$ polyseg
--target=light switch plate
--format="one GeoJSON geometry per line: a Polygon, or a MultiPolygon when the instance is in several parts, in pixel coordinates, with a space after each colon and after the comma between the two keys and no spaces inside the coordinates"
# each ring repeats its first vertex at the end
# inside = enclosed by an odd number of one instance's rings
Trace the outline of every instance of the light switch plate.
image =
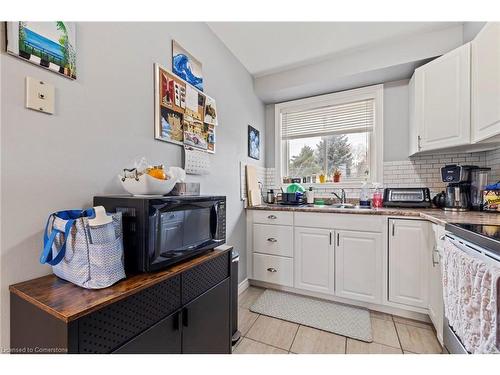
{"type": "Polygon", "coordinates": [[[54,114],[55,89],[53,85],[32,77],[26,77],[26,108],[32,109],[41,112],[49,114],[54,114]]]}

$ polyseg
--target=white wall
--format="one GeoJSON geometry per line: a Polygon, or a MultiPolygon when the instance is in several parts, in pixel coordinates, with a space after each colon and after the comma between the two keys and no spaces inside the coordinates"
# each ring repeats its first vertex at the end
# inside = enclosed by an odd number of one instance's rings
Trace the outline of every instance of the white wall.
{"type": "MultiPolygon", "coordinates": [[[[171,67],[171,38],[179,42],[203,63],[206,93],[217,100],[220,125],[217,129],[217,155],[210,156],[211,174],[205,177],[190,177],[194,181],[200,181],[203,194],[227,194],[227,242],[240,250],[240,281],[245,277],[245,212],[239,198],[239,160],[247,161],[247,124],[259,128],[265,138],[264,106],[254,93],[252,77],[204,23],[79,23],[77,32],[78,80],[72,81],[6,54],[1,53],[1,179],[1,312],[1,348],[9,345],[9,318],[8,285],[47,274],[51,269],[38,263],[42,240],[42,230],[49,213],[63,209],[89,207],[95,194],[122,193],[116,174],[134,158],[143,155],[154,161],[181,167],[181,147],[154,140],[153,63],[157,62],[171,67]],[[56,114],[51,116],[24,109],[24,79],[28,74],[56,85],[56,114]]],[[[265,153],[263,149],[262,158],[258,165],[264,165],[265,153]]]]}

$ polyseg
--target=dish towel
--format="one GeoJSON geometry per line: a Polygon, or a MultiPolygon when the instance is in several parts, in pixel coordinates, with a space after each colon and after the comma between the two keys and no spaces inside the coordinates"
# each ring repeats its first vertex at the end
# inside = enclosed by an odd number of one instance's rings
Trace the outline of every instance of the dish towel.
{"type": "Polygon", "coordinates": [[[450,325],[461,340],[466,350],[473,354],[490,353],[500,353],[498,309],[498,287],[500,276],[500,268],[488,263],[461,250],[447,238],[444,248],[443,271],[443,293],[445,313],[450,325]]]}

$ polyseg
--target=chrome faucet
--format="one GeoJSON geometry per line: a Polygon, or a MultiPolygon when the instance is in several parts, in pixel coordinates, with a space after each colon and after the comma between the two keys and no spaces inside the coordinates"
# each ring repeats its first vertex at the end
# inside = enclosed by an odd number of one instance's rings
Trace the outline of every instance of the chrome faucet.
{"type": "Polygon", "coordinates": [[[341,204],[346,204],[346,194],[344,189],[340,189],[341,191],[341,195],[340,197],[337,193],[333,192],[331,194],[335,195],[340,201],[341,204]]]}

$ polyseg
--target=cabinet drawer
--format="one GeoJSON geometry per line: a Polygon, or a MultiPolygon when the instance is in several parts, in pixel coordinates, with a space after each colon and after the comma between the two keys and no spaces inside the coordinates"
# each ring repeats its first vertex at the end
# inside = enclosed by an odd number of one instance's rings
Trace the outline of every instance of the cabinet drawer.
{"type": "Polygon", "coordinates": [[[182,286],[182,305],[186,304],[213,287],[225,279],[230,275],[229,271],[230,261],[230,251],[222,255],[207,261],[181,274],[182,286]]]}
{"type": "Polygon", "coordinates": [[[99,353],[109,353],[129,340],[133,337],[149,328],[181,307],[180,276],[175,276],[169,279],[85,316],[78,320],[78,338],[79,352],[84,354],[99,353]]]}
{"type": "Polygon", "coordinates": [[[293,231],[291,226],[257,224],[253,224],[253,251],[260,253],[293,257],[293,231]]]}
{"type": "Polygon", "coordinates": [[[254,279],[275,284],[293,287],[293,259],[278,256],[259,254],[253,253],[254,279]]]}
{"type": "Polygon", "coordinates": [[[261,211],[253,210],[253,223],[273,224],[288,225],[293,225],[293,212],[273,211],[261,211]]]}

